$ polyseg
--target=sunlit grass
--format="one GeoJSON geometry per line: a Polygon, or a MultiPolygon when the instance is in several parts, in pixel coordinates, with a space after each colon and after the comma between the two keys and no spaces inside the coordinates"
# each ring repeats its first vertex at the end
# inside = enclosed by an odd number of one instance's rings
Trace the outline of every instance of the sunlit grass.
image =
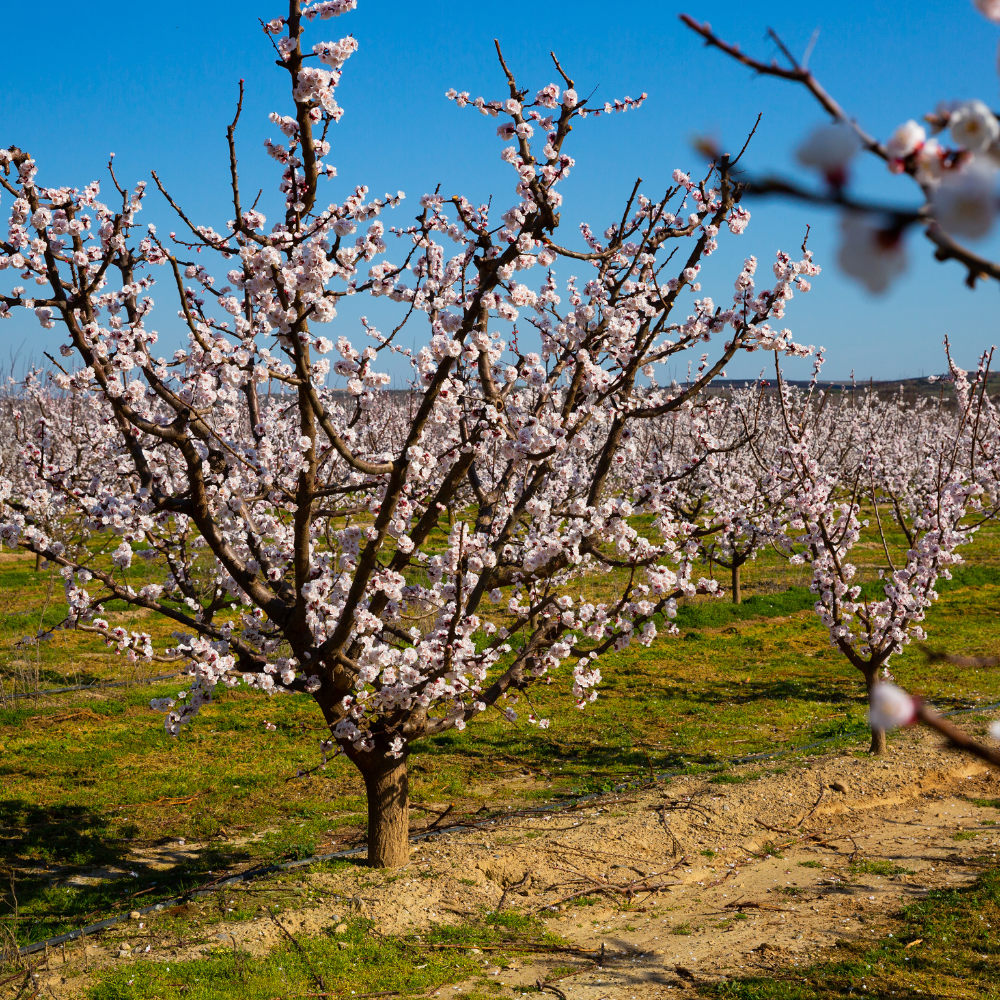
{"type": "Polygon", "coordinates": [[[388,936],[376,933],[367,920],[350,921],[345,933],[335,934],[333,926],[325,933],[300,939],[301,952],[290,944],[280,945],[261,958],[231,947],[215,947],[208,957],[181,962],[139,961],[96,975],[97,983],[87,991],[88,1000],[144,1000],[181,995],[192,1000],[271,1000],[275,997],[317,995],[320,980],[330,995],[427,995],[437,987],[463,979],[478,978],[481,985],[462,995],[470,1000],[494,996],[494,984],[486,982],[483,953],[471,950],[491,946],[489,962],[506,964],[526,942],[535,947],[560,943],[538,921],[513,914],[493,914],[478,922],[432,929],[418,936],[388,936]]]}

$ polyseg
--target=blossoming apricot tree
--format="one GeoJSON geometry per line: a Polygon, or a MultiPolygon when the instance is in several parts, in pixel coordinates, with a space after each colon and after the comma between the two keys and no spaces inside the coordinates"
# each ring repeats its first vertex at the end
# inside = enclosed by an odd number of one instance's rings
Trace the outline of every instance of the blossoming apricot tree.
{"type": "MultiPolygon", "coordinates": [[[[948,352],[956,408],[950,412],[939,405],[906,404],[902,399],[883,401],[873,391],[838,407],[825,407],[815,386],[797,398],[777,372],[786,438],[775,479],[784,485],[782,502],[787,509],[782,542],[792,561],[811,564],[813,591],[819,596],[814,610],[828,630],[833,645],[862,673],[871,700],[880,678],[892,680],[888,662],[911,642],[923,640],[926,611],[938,597],[936,585],[964,560],[956,549],[969,543],[982,522],[1000,512],[997,454],[998,435],[993,405],[985,391],[992,353],[984,353],[972,378],[955,364],[948,352]],[[850,554],[870,521],[861,517],[864,506],[885,557],[885,567],[865,595],[850,554]],[[903,547],[891,541],[893,532],[902,537],[903,547]]],[[[885,752],[885,728],[873,716],[871,753],[885,752]]],[[[816,374],[822,363],[822,350],[816,358],[816,374]]]]}
{"type": "Polygon", "coordinates": [[[634,640],[649,643],[679,597],[713,585],[691,579],[694,531],[662,502],[673,481],[655,452],[638,451],[636,427],[695,405],[706,386],[740,351],[809,352],[769,324],[818,270],[810,259],[777,255],[774,286],[757,289],[752,257],[737,276],[734,303],[720,307],[700,296],[678,317],[724,231],[739,235],[749,222],[725,155],[700,182],[677,170],[655,198],[635,187],[601,237],[583,225],[586,251],[557,243],[563,185],[574,164],[567,139],[582,119],[639,107],[646,95],[593,106],[554,59],[560,79],[529,95],[499,55],[507,94],[491,101],[450,90],[456,104],[496,120],[516,190],[507,209],[425,194],[414,222],[387,229],[380,216],[401,204],[403,193],[371,199],[363,186],[328,204],[320,190],[336,173],[327,159],[341,109],[334,94],[355,39],[307,44],[305,26],[346,13],[356,0],[289,1],[287,14],[265,24],[289,83],[292,114],[270,116],[285,140],[266,143],[281,171],[282,217],[268,230],[261,210],[244,205],[235,151],[238,110],[227,131],[233,215],[223,233],[191,221],[154,172],[153,180],[189,231],[184,238],[139,225],[147,186],[122,187],[110,164],[113,204],[103,203],[97,182],[81,188],[41,186],[32,156],[14,146],[0,153],[1,185],[13,201],[0,267],[45,288],[44,295],[15,284],[0,300],[0,310],[33,309],[43,327],[64,326],[67,366],[54,378],[60,390],[92,399],[100,416],[96,460],[78,465],[40,432],[24,452],[29,485],[3,484],[1,537],[62,567],[72,626],[88,628],[134,656],[181,655],[192,665],[189,696],[163,704],[168,732],[177,734],[222,683],[311,694],[331,729],[331,739],[362,773],[369,796],[369,863],[394,867],[407,859],[407,757],[416,739],[464,725],[489,706],[512,708],[518,693],[572,659],[568,681],[581,708],[596,696],[599,655],[634,640]],[[360,349],[345,334],[325,335],[341,297],[362,294],[398,302],[401,322],[387,335],[365,320],[360,349]],[[157,654],[150,637],[115,628],[99,615],[107,598],[118,598],[177,623],[173,648],[157,654]],[[188,345],[169,358],[157,355],[151,292],[158,269],[175,293],[188,345]],[[623,584],[609,604],[576,603],[567,590],[574,577],[596,565],[620,569],[623,584]],[[711,341],[715,350],[688,385],[660,385],[655,376],[670,359],[711,341]],[[413,364],[413,394],[391,397],[380,361],[392,352],[413,364]],[[165,581],[133,589],[127,573],[136,554],[164,563],[165,581]],[[415,355],[398,346],[398,330],[421,321],[426,332],[415,355]],[[557,260],[587,269],[587,277],[556,284],[557,260]],[[230,270],[222,288],[203,260],[214,256],[230,270]],[[650,512],[656,536],[643,536],[629,519],[650,512]],[[110,566],[95,555],[99,538],[116,540],[110,566]],[[430,544],[445,511],[452,521],[443,547],[430,544]],[[487,601],[502,602],[503,628],[483,613],[487,601]],[[537,346],[511,326],[523,312],[537,346]],[[345,393],[326,384],[330,370],[347,380],[345,393]]]}

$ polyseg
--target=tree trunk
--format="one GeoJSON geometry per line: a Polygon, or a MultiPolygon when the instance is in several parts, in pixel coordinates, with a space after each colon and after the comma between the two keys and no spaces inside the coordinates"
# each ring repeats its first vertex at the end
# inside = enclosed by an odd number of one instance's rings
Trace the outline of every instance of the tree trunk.
{"type": "Polygon", "coordinates": [[[739,605],[741,602],[741,564],[734,560],[731,568],[732,590],[732,603],[739,605]]]}
{"type": "MultiPolygon", "coordinates": [[[[886,733],[885,729],[875,728],[871,728],[871,737],[870,754],[875,756],[884,754],[887,748],[886,733]]],[[[871,699],[874,688],[878,681],[878,672],[876,668],[874,672],[865,674],[866,685],[868,693],[869,705],[871,709],[871,699]]]]}
{"type": "Polygon", "coordinates": [[[368,805],[368,866],[380,868],[395,868],[403,866],[409,861],[408,816],[408,779],[406,758],[386,757],[384,750],[377,748],[369,753],[352,754],[351,758],[361,772],[365,782],[368,805]]]}

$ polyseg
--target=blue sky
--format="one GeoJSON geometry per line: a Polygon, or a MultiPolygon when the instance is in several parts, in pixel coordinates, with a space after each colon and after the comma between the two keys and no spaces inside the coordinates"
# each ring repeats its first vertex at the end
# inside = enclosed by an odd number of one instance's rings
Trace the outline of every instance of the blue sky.
{"type": "MultiPolygon", "coordinates": [[[[338,96],[347,113],[331,138],[339,177],[326,191],[338,201],[358,182],[376,194],[403,189],[409,198],[387,223],[405,223],[418,209],[417,198],[440,183],[443,193],[512,201],[512,172],[500,161],[494,121],[444,100],[449,86],[491,98],[506,96],[491,40],[497,36],[518,79],[534,90],[555,78],[547,52],[553,48],[583,94],[596,87],[599,99],[650,94],[639,111],[580,123],[570,142],[578,166],[564,188],[564,239],[571,243],[580,220],[601,231],[616,217],[637,175],[652,196],[664,188],[674,167],[701,167],[689,141],[697,132],[715,135],[725,149],[738,150],[759,112],[764,117],[744,161],[754,172],[775,169],[798,174],[791,155],[798,140],[824,117],[805,93],[782,81],[756,78],[715,51],[706,50],[676,18],[684,10],[761,58],[775,53],[764,32],[772,26],[798,54],[820,29],[810,65],[827,87],[871,131],[884,138],[900,121],[932,111],[939,100],[978,98],[997,106],[997,31],[967,2],[817,2],[802,8],[759,2],[637,2],[620,6],[581,0],[551,0],[543,6],[495,1],[467,5],[360,1],[357,12],[309,28],[313,42],[354,34],[361,48],[348,62],[338,96]]],[[[225,137],[241,76],[248,94],[238,135],[244,193],[265,189],[261,204],[272,219],[277,218],[276,166],[262,151],[264,137],[280,138],[266,114],[291,110],[280,71],[256,20],[281,14],[281,2],[190,1],[151,5],[90,0],[85,4],[53,0],[45,7],[48,24],[59,25],[59,40],[8,44],[0,143],[29,149],[40,166],[42,183],[78,186],[105,175],[106,154],[114,150],[119,179],[132,185],[155,169],[192,217],[220,229],[230,215],[225,137]]],[[[809,295],[795,297],[785,319],[799,340],[828,348],[828,377],[893,378],[943,370],[942,338],[950,334],[960,361],[969,365],[979,350],[998,340],[996,284],[967,290],[958,264],[936,264],[921,236],[910,237],[910,271],[885,296],[874,297],[836,271],[836,217],[823,210],[756,200],[750,229],[740,239],[728,238],[708,263],[704,291],[725,303],[743,257],[751,252],[767,263],[777,249],[796,250],[808,222],[821,274],[809,295]]],[[[55,349],[61,338],[24,316],[0,325],[0,359],[55,349]]],[[[909,184],[870,162],[857,170],[856,190],[906,203],[916,200],[909,184]]],[[[166,346],[181,335],[173,304],[161,286],[155,323],[166,346]]],[[[144,215],[163,231],[179,227],[158,194],[150,194],[144,215]]],[[[753,375],[767,359],[757,354],[729,367],[730,376],[753,375]]],[[[356,334],[350,308],[331,329],[356,334]]],[[[1000,239],[992,237],[975,248],[1000,257],[1000,239]]]]}

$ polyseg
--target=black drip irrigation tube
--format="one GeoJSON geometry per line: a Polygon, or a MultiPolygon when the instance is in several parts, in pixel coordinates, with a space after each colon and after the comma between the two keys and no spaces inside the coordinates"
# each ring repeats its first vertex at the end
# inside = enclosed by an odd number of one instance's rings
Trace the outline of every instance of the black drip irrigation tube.
{"type": "MultiPolygon", "coordinates": [[[[272,873],[300,868],[327,861],[345,859],[367,853],[367,844],[348,850],[313,856],[295,861],[265,866],[236,874],[220,882],[197,888],[172,898],[131,911],[143,916],[156,913],[184,903],[191,899],[200,899],[238,883],[253,880],[272,873]]],[[[121,914],[40,942],[36,942],[19,948],[19,955],[25,956],[108,929],[133,918],[126,914],[121,914]]],[[[519,811],[523,813],[558,813],[572,807],[610,795],[642,787],[645,782],[628,782],[613,787],[607,792],[591,793],[554,806],[535,806],[519,811]]],[[[836,741],[850,739],[852,734],[841,734],[792,748],[728,759],[727,764],[736,765],[794,754],[836,741]]],[[[418,833],[408,837],[411,844],[447,834],[483,827],[462,824],[418,833]]],[[[946,717],[979,713],[1000,709],[1000,702],[985,707],[956,710],[941,714],[946,717]]],[[[669,771],[653,775],[655,781],[685,775],[686,771],[669,771]]]]}
{"type": "Polygon", "coordinates": [[[123,686],[141,686],[180,676],[179,671],[168,674],[137,680],[97,682],[90,684],[38,691],[16,693],[6,696],[15,699],[33,698],[72,692],[123,686]]]}

